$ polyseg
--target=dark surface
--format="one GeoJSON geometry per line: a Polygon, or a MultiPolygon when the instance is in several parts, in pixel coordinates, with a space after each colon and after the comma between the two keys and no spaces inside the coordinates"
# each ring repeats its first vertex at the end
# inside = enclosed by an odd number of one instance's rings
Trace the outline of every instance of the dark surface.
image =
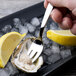
{"type": "MultiPolygon", "coordinates": [[[[47,76],[45,75],[51,76],[49,75],[53,76],[51,75],[56,76],[58,76],[56,75],[60,76],[58,75],[63,76],[64,74],[68,74],[69,76],[73,73],[74,75],[74,72],[76,76],[76,69],[75,71],[76,67],[75,69],[76,66],[72,65],[76,63],[74,63],[76,60],[76,55],[75,51],[72,52],[75,54],[71,54],[73,55],[65,59],[62,59],[55,63],[50,65],[45,64],[41,67],[37,73],[33,74],[26,74],[20,71],[20,73],[16,75],[13,76],[47,76]],[[73,71],[72,69],[73,67],[73,71]],[[70,70],[67,70],[68,69],[70,70]]],[[[32,19],[34,17],[39,17],[43,16],[45,10],[43,6],[43,2],[41,3],[31,7],[18,12],[8,16],[4,18],[0,19],[0,29],[4,27],[5,25],[10,24],[13,26],[13,20],[12,22],[13,18],[19,17],[18,18],[22,19],[20,18],[24,18],[28,21],[32,19]]]]}
{"type": "MultiPolygon", "coordinates": [[[[67,63],[67,65],[63,66],[62,69],[61,69],[51,76],[76,76],[76,58],[67,63]]],[[[49,74],[49,76],[50,76],[50,75],[49,74]]]]}

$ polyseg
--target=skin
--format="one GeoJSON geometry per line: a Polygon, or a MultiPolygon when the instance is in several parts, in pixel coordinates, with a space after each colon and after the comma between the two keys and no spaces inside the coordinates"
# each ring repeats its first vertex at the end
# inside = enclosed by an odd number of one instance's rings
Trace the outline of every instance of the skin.
{"type": "Polygon", "coordinates": [[[65,29],[70,29],[71,32],[76,35],[76,0],[45,0],[44,3],[44,7],[47,8],[48,3],[51,3],[54,7],[54,8],[51,13],[51,15],[50,15],[53,20],[58,23],[61,28],[67,30],[65,29]]]}

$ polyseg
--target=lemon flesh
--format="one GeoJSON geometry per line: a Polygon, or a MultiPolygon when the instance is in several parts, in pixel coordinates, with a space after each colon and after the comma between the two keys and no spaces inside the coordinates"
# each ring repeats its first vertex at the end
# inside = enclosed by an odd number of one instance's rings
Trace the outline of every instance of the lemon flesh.
{"type": "Polygon", "coordinates": [[[14,50],[20,42],[24,37],[26,34],[21,35],[20,33],[16,32],[11,32],[9,33],[8,33],[4,35],[0,38],[0,68],[4,68],[8,61],[10,57],[14,50]]]}
{"type": "Polygon", "coordinates": [[[76,35],[74,35],[69,31],[71,30],[48,30],[47,33],[47,37],[57,43],[62,44],[60,45],[71,46],[76,46],[76,35]]]}

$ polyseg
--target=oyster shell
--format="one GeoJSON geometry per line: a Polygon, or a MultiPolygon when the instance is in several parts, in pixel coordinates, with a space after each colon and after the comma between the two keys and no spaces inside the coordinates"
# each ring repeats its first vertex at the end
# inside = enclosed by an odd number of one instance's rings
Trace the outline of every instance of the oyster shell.
{"type": "Polygon", "coordinates": [[[20,45],[18,45],[14,52],[12,56],[12,61],[11,59],[12,64],[16,66],[17,68],[22,70],[23,71],[32,73],[37,72],[37,71],[41,66],[43,63],[43,59],[41,55],[37,60],[37,62],[36,60],[33,64],[32,62],[32,58],[31,60],[27,54],[27,52],[32,43],[33,40],[35,40],[35,38],[28,38],[23,41],[22,42],[20,45]]]}

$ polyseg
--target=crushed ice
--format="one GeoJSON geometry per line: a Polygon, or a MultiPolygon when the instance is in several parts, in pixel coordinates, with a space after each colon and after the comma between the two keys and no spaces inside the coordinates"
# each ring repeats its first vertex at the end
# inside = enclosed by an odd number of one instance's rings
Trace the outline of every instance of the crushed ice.
{"type": "MultiPolygon", "coordinates": [[[[70,56],[71,54],[71,49],[69,48],[64,48],[64,46],[58,47],[60,46],[56,43],[50,40],[46,37],[46,33],[48,29],[56,29],[60,30],[61,29],[57,26],[58,25],[51,20],[48,20],[47,26],[46,26],[44,30],[43,37],[44,49],[42,55],[45,63],[50,64],[57,62],[58,60],[66,58],[70,56]]],[[[5,33],[12,31],[15,31],[21,33],[21,34],[26,33],[27,33],[26,37],[24,38],[27,38],[33,36],[38,37],[39,35],[40,24],[42,20],[42,18],[39,18],[35,17],[31,19],[30,22],[26,22],[26,19],[23,19],[15,18],[12,20],[13,24],[13,26],[9,25],[9,24],[4,26],[2,29],[1,31],[0,29],[0,37],[5,33]],[[22,23],[21,21],[22,19],[22,23]]],[[[13,65],[9,62],[8,63],[4,69],[0,69],[0,76],[9,76],[13,74],[13,75],[19,72],[18,71],[15,67],[11,66],[13,65]]]]}

